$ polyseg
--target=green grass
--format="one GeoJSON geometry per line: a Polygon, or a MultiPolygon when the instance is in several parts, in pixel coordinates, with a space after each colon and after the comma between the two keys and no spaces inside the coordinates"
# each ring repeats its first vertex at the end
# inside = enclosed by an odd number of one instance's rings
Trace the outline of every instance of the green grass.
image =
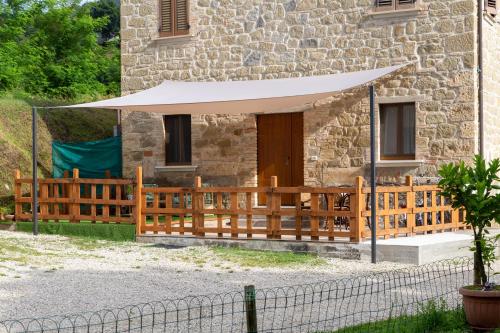
{"type": "Polygon", "coordinates": [[[463,309],[458,309],[450,310],[444,303],[438,304],[431,302],[420,310],[418,314],[414,316],[404,316],[393,318],[383,321],[355,326],[335,331],[329,333],[419,333],[423,332],[434,333],[455,333],[472,332],[467,323],[463,309]]]}
{"type": "Polygon", "coordinates": [[[262,250],[251,250],[234,247],[213,247],[212,250],[220,259],[237,264],[243,267],[286,267],[303,265],[318,266],[326,264],[325,260],[314,255],[310,254],[303,254],[288,252],[260,251],[262,250]]]}
{"type": "Polygon", "coordinates": [[[44,254],[37,250],[25,244],[20,243],[17,239],[13,238],[0,238],[0,262],[14,262],[20,265],[24,266],[28,265],[33,257],[39,257],[43,256],[52,255],[52,253],[44,254]]]}
{"type": "MultiPolygon", "coordinates": [[[[2,93],[0,99],[0,206],[7,207],[12,211],[13,170],[20,169],[22,176],[27,177],[31,172],[31,104],[38,105],[57,105],[68,104],[68,102],[51,100],[31,100],[21,93],[2,93]]],[[[39,169],[39,174],[44,177],[51,175],[51,144],[52,140],[68,142],[97,140],[112,136],[113,127],[116,123],[116,112],[108,110],[79,111],[71,110],[40,110],[38,127],[39,169]]]]}
{"type": "MultiPolygon", "coordinates": [[[[75,224],[66,222],[61,222],[57,223],[53,222],[39,222],[39,232],[43,234],[53,234],[89,238],[99,240],[126,241],[133,241],[135,238],[135,225],[116,224],[84,223],[75,224]]],[[[32,232],[33,224],[32,222],[17,222],[16,229],[23,232],[32,232]]]]}

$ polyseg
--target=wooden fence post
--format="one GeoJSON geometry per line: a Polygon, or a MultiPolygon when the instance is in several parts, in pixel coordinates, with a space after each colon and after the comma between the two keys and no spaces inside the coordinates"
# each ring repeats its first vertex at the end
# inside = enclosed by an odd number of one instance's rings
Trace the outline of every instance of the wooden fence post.
{"type": "Polygon", "coordinates": [[[256,298],[255,287],[252,285],[244,287],[245,307],[246,316],[247,330],[248,333],[257,333],[257,317],[256,302],[256,298]]]}
{"type": "Polygon", "coordinates": [[[19,169],[16,169],[14,173],[14,182],[15,210],[15,221],[19,220],[22,213],[22,203],[19,202],[19,200],[22,196],[22,184],[17,181],[21,178],[21,174],[19,169]]]}
{"type": "Polygon", "coordinates": [[[135,214],[136,232],[136,236],[138,236],[142,234],[142,220],[143,222],[142,215],[142,186],[143,188],[142,179],[142,168],[143,167],[139,166],[136,169],[136,180],[135,203],[135,214]]]}
{"type": "Polygon", "coordinates": [[[236,192],[231,192],[230,195],[230,207],[231,213],[230,220],[231,238],[235,239],[239,237],[238,224],[238,222],[239,216],[237,212],[239,208],[238,197],[238,193],[236,192]]]}
{"type": "Polygon", "coordinates": [[[268,192],[266,194],[266,207],[269,212],[266,219],[266,234],[268,239],[270,239],[274,238],[274,211],[275,207],[274,198],[274,188],[276,188],[278,183],[277,176],[272,176],[270,182],[270,188],[268,192]]]}
{"type": "Polygon", "coordinates": [[[201,212],[204,208],[204,193],[199,191],[202,186],[202,180],[200,176],[196,176],[194,182],[194,188],[192,200],[192,210],[193,208],[192,216],[192,220],[193,234],[201,237],[205,236],[204,227],[204,214],[201,212]]]}
{"type": "Polygon", "coordinates": [[[405,184],[405,185],[410,187],[410,190],[411,191],[407,192],[407,199],[406,197],[407,204],[407,211],[408,209],[407,218],[407,228],[409,231],[409,236],[413,236],[415,233],[415,229],[416,225],[415,220],[415,214],[414,210],[415,206],[415,198],[416,198],[414,189],[413,188],[413,179],[411,175],[407,176],[406,175],[405,184]]]}
{"type": "Polygon", "coordinates": [[[80,214],[80,205],[79,201],[80,195],[80,183],[76,182],[79,177],[79,170],[75,168],[74,170],[73,168],[73,179],[71,189],[69,192],[70,201],[72,202],[71,206],[70,218],[70,222],[75,224],[80,214]]]}
{"type": "Polygon", "coordinates": [[[273,189],[272,197],[273,199],[273,234],[273,238],[276,239],[281,239],[281,212],[280,214],[281,206],[281,194],[274,191],[274,189],[278,187],[278,181],[277,176],[274,176],[275,179],[272,179],[271,182],[273,189]]]}
{"type": "MultiPolygon", "coordinates": [[[[451,217],[452,231],[458,231],[459,229],[459,222],[460,214],[459,209],[457,209],[451,208],[451,217]]],[[[450,204],[451,206],[451,203],[450,204]]]]}
{"type": "Polygon", "coordinates": [[[49,184],[45,183],[39,182],[40,198],[39,197],[40,212],[40,219],[45,222],[49,222],[48,221],[47,215],[49,214],[49,206],[47,202],[47,201],[49,197],[49,184]]]}
{"type": "MultiPolygon", "coordinates": [[[[64,198],[70,198],[72,189],[71,184],[65,183],[62,186],[62,190],[61,197],[64,198]]],[[[71,212],[71,205],[69,204],[63,204],[62,207],[62,213],[64,214],[68,214],[68,216],[71,212]]],[[[65,179],[69,178],[69,171],[67,170],[65,170],[63,174],[63,178],[65,179]]]]}
{"type": "Polygon", "coordinates": [[[319,240],[319,216],[318,216],[320,204],[319,203],[319,194],[317,193],[311,193],[311,213],[310,224],[311,240],[319,240]]]}
{"type": "Polygon", "coordinates": [[[355,189],[354,202],[351,203],[350,207],[351,211],[350,226],[350,242],[358,242],[362,241],[363,235],[364,226],[364,222],[362,214],[364,209],[365,200],[365,196],[363,193],[363,186],[364,180],[362,176],[357,176],[355,179],[355,189]]]}

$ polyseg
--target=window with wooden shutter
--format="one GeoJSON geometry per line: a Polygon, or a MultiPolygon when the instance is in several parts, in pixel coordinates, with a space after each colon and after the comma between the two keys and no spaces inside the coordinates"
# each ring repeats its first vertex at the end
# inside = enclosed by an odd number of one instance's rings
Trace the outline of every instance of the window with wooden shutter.
{"type": "Polygon", "coordinates": [[[417,0],[375,0],[375,11],[393,11],[398,10],[411,9],[416,8],[417,0]]]}
{"type": "Polygon", "coordinates": [[[497,0],[485,0],[485,10],[491,15],[496,16],[497,14],[497,9],[498,11],[497,4],[497,0]]]}
{"type": "Polygon", "coordinates": [[[191,165],[191,115],[166,115],[164,118],[165,138],[166,158],[166,165],[191,165]]]}
{"type": "Polygon", "coordinates": [[[185,35],[189,33],[189,7],[188,0],[160,0],[160,36],[164,37],[181,35],[185,35]]]}

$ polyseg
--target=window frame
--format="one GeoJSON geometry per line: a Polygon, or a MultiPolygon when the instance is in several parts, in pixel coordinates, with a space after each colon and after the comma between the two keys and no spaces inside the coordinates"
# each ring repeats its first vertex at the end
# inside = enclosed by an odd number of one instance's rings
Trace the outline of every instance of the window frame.
{"type": "Polygon", "coordinates": [[[413,0],[413,3],[409,4],[401,4],[400,5],[399,0],[391,0],[392,4],[389,6],[379,6],[379,1],[381,0],[374,0],[374,7],[373,11],[376,12],[393,12],[403,10],[417,9],[419,4],[420,4],[420,0],[413,0]]]}
{"type": "MultiPolygon", "coordinates": [[[[163,115],[163,120],[165,136],[165,166],[187,166],[192,165],[192,122],[191,115],[187,114],[179,114],[177,115],[163,115]],[[189,146],[189,156],[184,156],[184,161],[175,161],[173,162],[168,160],[169,156],[169,152],[170,138],[167,142],[167,136],[168,126],[167,122],[169,117],[176,117],[176,120],[182,117],[189,117],[189,126],[185,126],[190,129],[189,130],[188,142],[189,146]]],[[[180,146],[178,150],[183,152],[183,155],[187,155],[186,150],[186,142],[180,138],[185,138],[184,131],[184,126],[179,126],[179,133],[178,138],[180,146]]]]}
{"type": "Polygon", "coordinates": [[[190,0],[183,0],[187,2],[186,3],[187,28],[182,30],[177,29],[177,0],[170,0],[171,4],[171,30],[170,32],[162,30],[163,23],[162,6],[164,0],[158,0],[158,5],[159,5],[158,9],[159,23],[159,37],[169,37],[182,36],[189,35],[191,26],[190,25],[190,0]]]}
{"type": "Polygon", "coordinates": [[[402,103],[387,103],[379,104],[379,130],[379,160],[384,161],[412,160],[416,160],[416,146],[415,146],[413,154],[401,154],[403,144],[404,140],[404,130],[403,113],[404,107],[409,105],[413,106],[415,114],[415,123],[414,130],[413,134],[416,142],[416,102],[404,102],[402,103]],[[398,107],[398,117],[397,121],[398,125],[396,141],[397,143],[397,149],[398,153],[395,155],[385,155],[383,152],[383,141],[382,141],[385,136],[385,127],[382,126],[383,111],[385,107],[398,107]]]}

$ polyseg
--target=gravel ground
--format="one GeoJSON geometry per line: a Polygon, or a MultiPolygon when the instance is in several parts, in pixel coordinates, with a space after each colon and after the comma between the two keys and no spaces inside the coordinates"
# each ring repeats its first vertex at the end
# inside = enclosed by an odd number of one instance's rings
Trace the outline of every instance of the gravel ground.
{"type": "Polygon", "coordinates": [[[331,280],[339,277],[354,276],[364,273],[385,271],[406,267],[406,265],[385,262],[374,265],[367,262],[327,259],[323,265],[309,266],[303,265],[281,268],[269,268],[243,267],[221,258],[209,248],[193,248],[171,249],[155,247],[145,244],[92,241],[49,235],[41,235],[36,238],[28,234],[5,231],[0,231],[0,320],[29,317],[34,318],[99,310],[152,301],[185,297],[191,295],[203,295],[242,290],[244,285],[253,284],[258,288],[303,284],[331,280]]]}

